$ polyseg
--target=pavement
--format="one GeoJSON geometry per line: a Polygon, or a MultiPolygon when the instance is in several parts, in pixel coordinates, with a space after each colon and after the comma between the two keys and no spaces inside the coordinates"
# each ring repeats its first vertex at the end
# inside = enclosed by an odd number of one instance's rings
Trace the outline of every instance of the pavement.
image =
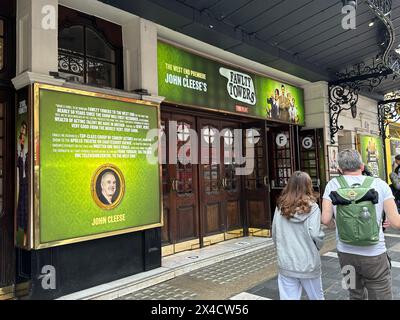
{"type": "MultiPolygon", "coordinates": [[[[342,288],[342,277],[336,250],[331,250],[321,255],[322,265],[322,279],[324,292],[326,300],[348,300],[348,291],[342,288]]],[[[386,244],[388,251],[388,253],[392,261],[392,284],[393,300],[400,300],[400,232],[393,229],[388,229],[385,233],[386,244]]],[[[265,299],[272,300],[278,300],[279,296],[277,276],[274,277],[255,286],[236,296],[230,299],[234,300],[238,299],[243,300],[265,299]]],[[[303,291],[302,299],[308,299],[303,289],[303,291]]]]}
{"type": "MultiPolygon", "coordinates": [[[[263,300],[270,299],[269,292],[264,293],[255,290],[256,294],[252,295],[251,291],[261,285],[268,283],[276,277],[277,273],[277,262],[276,251],[271,239],[264,239],[268,244],[266,247],[220,262],[211,265],[188,273],[160,284],[119,297],[118,300],[224,300],[229,299],[250,300],[263,300]]],[[[323,253],[333,250],[335,246],[335,230],[327,230],[325,244],[321,251],[323,253]]]]}
{"type": "MultiPolygon", "coordinates": [[[[272,240],[268,238],[245,237],[224,242],[200,249],[180,253],[162,259],[162,267],[160,268],[79,292],[60,298],[62,300],[73,300],[77,299],[90,300],[233,300],[279,300],[279,294],[277,280],[277,264],[276,253],[272,240]]],[[[342,278],[336,251],[335,230],[326,229],[325,244],[321,251],[323,288],[326,300],[348,300],[348,293],[341,285],[342,278]]],[[[389,228],[385,233],[387,248],[392,261],[392,278],[394,299],[400,300],[400,232],[389,228]]],[[[302,299],[307,299],[303,291],[302,299]]]]}

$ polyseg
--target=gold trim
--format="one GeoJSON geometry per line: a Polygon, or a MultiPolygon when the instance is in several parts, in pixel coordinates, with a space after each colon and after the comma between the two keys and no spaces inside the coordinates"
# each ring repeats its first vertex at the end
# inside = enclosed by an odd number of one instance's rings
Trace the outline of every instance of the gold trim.
{"type": "Polygon", "coordinates": [[[11,300],[15,298],[14,294],[12,292],[11,294],[1,295],[0,296],[0,301],[11,300]]]}
{"type": "Polygon", "coordinates": [[[40,217],[40,112],[40,90],[41,86],[35,83],[33,86],[33,119],[34,117],[33,126],[34,136],[38,140],[32,142],[33,151],[31,154],[35,155],[31,159],[35,161],[33,164],[33,175],[31,184],[33,189],[31,198],[33,202],[32,206],[33,210],[32,215],[32,221],[30,229],[32,230],[32,235],[31,239],[30,248],[34,248],[39,246],[40,238],[40,225],[39,221],[40,217]]]}
{"type": "Polygon", "coordinates": [[[15,287],[16,287],[16,291],[25,290],[25,289],[29,289],[30,283],[30,281],[28,281],[26,282],[17,284],[15,287]]]}
{"type": "Polygon", "coordinates": [[[225,233],[220,233],[215,235],[204,237],[203,240],[204,246],[207,246],[224,241],[225,241],[225,233]]]}
{"type": "Polygon", "coordinates": [[[60,92],[69,93],[80,95],[93,97],[102,98],[110,100],[119,101],[151,106],[155,107],[159,107],[159,104],[153,102],[124,97],[114,95],[88,91],[63,87],[38,83],[33,84],[41,89],[60,92]]]}
{"type": "Polygon", "coordinates": [[[91,187],[91,191],[92,197],[96,204],[102,209],[107,210],[111,210],[117,207],[120,203],[125,193],[125,180],[121,170],[116,166],[112,164],[105,164],[97,168],[92,178],[91,187]],[[112,203],[107,205],[102,202],[99,198],[97,192],[97,182],[100,175],[103,176],[102,173],[107,170],[111,171],[117,175],[119,179],[120,189],[119,194],[116,200],[112,203]]]}
{"type": "Polygon", "coordinates": [[[228,240],[243,237],[244,235],[244,230],[242,229],[235,229],[237,230],[233,230],[225,232],[225,240],[228,240]]]}
{"type": "Polygon", "coordinates": [[[169,245],[167,246],[163,246],[161,249],[162,253],[162,257],[163,257],[167,256],[172,255],[175,253],[174,249],[174,245],[169,245]]]}
{"type": "Polygon", "coordinates": [[[178,243],[174,245],[174,253],[196,249],[200,247],[200,240],[198,239],[194,239],[196,240],[191,240],[184,242],[178,243]]]}
{"type": "Polygon", "coordinates": [[[251,228],[248,229],[250,236],[261,237],[271,237],[271,234],[270,229],[251,228]]]}
{"type": "MultiPolygon", "coordinates": [[[[34,229],[33,236],[33,245],[31,242],[29,249],[42,249],[56,246],[60,246],[75,243],[130,233],[154,228],[163,227],[162,201],[162,193],[160,193],[160,210],[159,214],[160,218],[160,223],[158,223],[119,230],[98,234],[45,243],[40,243],[40,214],[39,210],[40,206],[39,201],[40,164],[39,154],[36,154],[40,149],[33,149],[37,163],[34,167],[35,177],[32,193],[34,193],[35,198],[32,197],[32,202],[34,202],[34,217],[32,225],[34,229]]],[[[39,118],[40,104],[40,89],[74,94],[92,97],[102,98],[110,100],[126,102],[155,107],[158,114],[158,128],[160,128],[160,105],[156,103],[106,94],[62,87],[51,85],[36,83],[33,84],[34,92],[34,116],[35,123],[34,125],[35,135],[39,140],[40,136],[39,118]]],[[[162,190],[162,182],[161,175],[162,169],[160,160],[159,165],[159,189],[162,190]]],[[[160,139],[158,144],[161,144],[160,139]]],[[[161,155],[159,152],[159,159],[161,155]]]]}
{"type": "Polygon", "coordinates": [[[0,296],[5,295],[11,293],[15,292],[14,291],[14,287],[13,285],[11,286],[0,288],[0,296]]]}

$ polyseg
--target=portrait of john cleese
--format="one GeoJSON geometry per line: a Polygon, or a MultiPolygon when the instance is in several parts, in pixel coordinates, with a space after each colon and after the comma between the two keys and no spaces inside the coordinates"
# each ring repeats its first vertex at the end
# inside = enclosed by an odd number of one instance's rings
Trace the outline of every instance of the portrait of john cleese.
{"type": "Polygon", "coordinates": [[[124,179],[122,173],[116,166],[109,164],[102,166],[96,170],[92,180],[92,195],[96,203],[100,208],[105,209],[112,209],[116,207],[121,202],[124,192],[125,186],[124,179]]]}

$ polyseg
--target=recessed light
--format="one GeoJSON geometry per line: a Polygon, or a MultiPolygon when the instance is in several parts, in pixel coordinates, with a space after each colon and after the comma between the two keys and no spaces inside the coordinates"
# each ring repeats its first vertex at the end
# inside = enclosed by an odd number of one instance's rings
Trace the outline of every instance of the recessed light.
{"type": "Polygon", "coordinates": [[[370,27],[374,26],[375,22],[376,21],[372,21],[367,25],[370,27]]]}
{"type": "Polygon", "coordinates": [[[215,27],[213,25],[209,25],[209,28],[212,29],[215,27]]]}

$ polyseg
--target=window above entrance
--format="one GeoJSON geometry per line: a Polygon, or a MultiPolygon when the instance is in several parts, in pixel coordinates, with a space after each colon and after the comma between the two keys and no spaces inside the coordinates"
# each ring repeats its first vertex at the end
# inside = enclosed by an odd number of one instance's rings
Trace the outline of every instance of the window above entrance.
{"type": "Polygon", "coordinates": [[[64,7],[60,7],[59,36],[59,48],[58,63],[59,73],[63,76],[70,76],[80,83],[95,85],[103,87],[122,88],[122,60],[121,56],[122,48],[122,31],[121,27],[110,22],[75,11],[64,7]]]}

